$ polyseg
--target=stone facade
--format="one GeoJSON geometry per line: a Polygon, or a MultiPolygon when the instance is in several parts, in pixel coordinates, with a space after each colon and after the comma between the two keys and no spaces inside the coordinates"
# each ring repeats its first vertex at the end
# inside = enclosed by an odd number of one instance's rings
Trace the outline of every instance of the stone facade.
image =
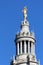
{"type": "Polygon", "coordinates": [[[25,6],[23,10],[24,20],[21,25],[20,32],[16,34],[15,42],[16,46],[16,54],[15,58],[12,59],[12,61],[11,65],[39,65],[39,63],[36,58],[35,51],[35,43],[36,41],[35,36],[33,32],[30,32],[30,28],[29,23],[26,18],[27,18],[27,12],[26,14],[27,10],[25,6]]]}

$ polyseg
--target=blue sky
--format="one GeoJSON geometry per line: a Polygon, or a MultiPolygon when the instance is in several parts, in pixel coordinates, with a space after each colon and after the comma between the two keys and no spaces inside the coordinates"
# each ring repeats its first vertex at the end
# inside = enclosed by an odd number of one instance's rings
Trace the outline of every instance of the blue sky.
{"type": "Polygon", "coordinates": [[[0,64],[3,65],[10,65],[10,60],[13,55],[15,56],[16,52],[15,49],[16,51],[15,47],[15,43],[14,42],[15,36],[18,30],[19,32],[20,29],[21,21],[23,21],[23,17],[22,10],[25,5],[28,9],[28,15],[27,20],[29,21],[30,25],[31,32],[32,31],[34,31],[36,39],[36,44],[35,42],[36,48],[36,53],[37,59],[40,59],[40,64],[43,65],[42,62],[43,64],[43,0],[0,0],[0,64]]]}

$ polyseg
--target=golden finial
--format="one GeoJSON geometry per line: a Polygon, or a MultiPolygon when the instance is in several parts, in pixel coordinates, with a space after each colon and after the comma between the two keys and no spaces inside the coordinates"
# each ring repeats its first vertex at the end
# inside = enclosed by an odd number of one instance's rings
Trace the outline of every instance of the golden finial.
{"type": "Polygon", "coordinates": [[[22,9],[24,16],[24,20],[26,20],[27,16],[27,8],[25,6],[23,10],[22,9]]]}

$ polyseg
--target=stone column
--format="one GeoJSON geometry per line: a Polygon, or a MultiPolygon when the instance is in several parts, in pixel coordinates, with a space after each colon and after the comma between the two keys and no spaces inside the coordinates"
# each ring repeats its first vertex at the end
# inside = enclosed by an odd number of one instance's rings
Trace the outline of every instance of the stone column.
{"type": "Polygon", "coordinates": [[[33,41],[31,44],[31,54],[35,54],[35,50],[34,52],[35,49],[33,41]]]}
{"type": "Polygon", "coordinates": [[[34,55],[35,53],[35,43],[34,45],[34,55]]]}
{"type": "Polygon", "coordinates": [[[19,41],[17,44],[17,55],[19,55],[19,41]]]}
{"type": "Polygon", "coordinates": [[[35,53],[34,52],[33,43],[31,41],[31,54],[35,53]]]}
{"type": "Polygon", "coordinates": [[[26,53],[26,41],[24,41],[24,53],[26,53]]]}
{"type": "Polygon", "coordinates": [[[28,40],[28,54],[30,54],[30,42],[28,40]]]}
{"type": "Polygon", "coordinates": [[[20,54],[22,54],[22,40],[20,43],[20,54]]]}

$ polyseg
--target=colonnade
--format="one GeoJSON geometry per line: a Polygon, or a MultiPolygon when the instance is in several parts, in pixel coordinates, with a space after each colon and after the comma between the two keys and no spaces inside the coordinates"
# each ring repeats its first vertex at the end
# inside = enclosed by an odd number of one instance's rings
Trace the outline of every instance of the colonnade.
{"type": "Polygon", "coordinates": [[[17,46],[17,52],[16,53],[17,55],[21,54],[25,53],[24,54],[28,53],[28,54],[32,53],[30,54],[35,54],[35,45],[32,41],[30,44],[30,41],[27,41],[27,44],[25,40],[24,43],[24,45],[22,41],[18,42],[17,42],[16,46],[17,44],[16,48],[17,46]],[[31,47],[30,45],[31,43],[31,47]],[[20,47],[19,48],[19,46],[20,46],[20,47]]]}

